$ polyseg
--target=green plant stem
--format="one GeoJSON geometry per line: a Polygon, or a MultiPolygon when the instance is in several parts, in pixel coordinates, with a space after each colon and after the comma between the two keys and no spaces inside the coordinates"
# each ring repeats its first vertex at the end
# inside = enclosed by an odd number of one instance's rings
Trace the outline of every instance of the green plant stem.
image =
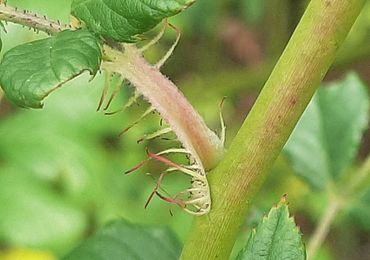
{"type": "Polygon", "coordinates": [[[252,200],[259,189],[273,163],[281,151],[288,138],[312,97],[314,93],[333,61],[339,47],[343,42],[365,3],[365,0],[312,0],[309,5],[286,48],[246,120],[233,141],[225,157],[218,166],[209,175],[213,204],[213,208],[209,215],[201,217],[195,219],[188,239],[183,250],[182,259],[228,259],[240,227],[244,220],[252,200]]]}
{"type": "Polygon", "coordinates": [[[6,21],[18,24],[32,28],[38,31],[42,31],[48,34],[54,34],[64,29],[71,28],[66,25],[62,25],[58,22],[53,21],[49,20],[45,17],[38,16],[37,14],[24,10],[20,10],[16,8],[7,5],[0,2],[0,21],[6,21]]]}
{"type": "Polygon", "coordinates": [[[334,221],[337,214],[348,206],[351,200],[349,199],[355,199],[363,194],[363,192],[367,191],[370,185],[370,157],[368,157],[363,163],[356,173],[357,174],[351,174],[351,178],[348,185],[342,189],[341,193],[339,195],[338,191],[333,192],[329,192],[329,199],[327,207],[320,220],[318,225],[314,231],[308,243],[307,248],[307,254],[310,259],[314,259],[317,252],[320,248],[328,234],[333,221],[334,221]]]}
{"type": "Polygon", "coordinates": [[[344,193],[350,196],[360,196],[369,189],[370,185],[370,155],[363,163],[356,173],[351,179],[350,183],[349,184],[346,188],[346,192],[344,193]]]}
{"type": "Polygon", "coordinates": [[[311,237],[308,243],[307,248],[307,253],[308,259],[312,259],[316,256],[317,252],[320,248],[328,234],[330,230],[331,225],[338,213],[342,208],[343,204],[340,198],[334,196],[330,196],[327,207],[311,237]]]}

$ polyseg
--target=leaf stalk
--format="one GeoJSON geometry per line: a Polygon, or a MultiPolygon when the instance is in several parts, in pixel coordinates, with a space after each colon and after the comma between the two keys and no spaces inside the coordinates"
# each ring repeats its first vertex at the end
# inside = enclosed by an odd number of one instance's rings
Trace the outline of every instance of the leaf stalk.
{"type": "MultiPolygon", "coordinates": [[[[206,171],[215,167],[221,159],[223,155],[223,145],[215,133],[208,128],[200,115],[195,110],[176,86],[176,85],[160,72],[159,68],[148,64],[142,56],[142,52],[133,45],[126,44],[123,51],[111,48],[108,44],[104,44],[103,48],[105,54],[109,53],[109,58],[105,60],[102,66],[104,68],[110,67],[114,71],[126,77],[153,106],[169,124],[178,138],[187,150],[191,151],[197,162],[203,166],[206,171]],[[111,59],[113,56],[114,62],[111,59]]],[[[55,34],[66,29],[73,28],[69,25],[65,25],[49,20],[45,17],[40,17],[33,13],[8,6],[5,4],[0,4],[0,20],[18,24],[51,34],[55,34]]]]}

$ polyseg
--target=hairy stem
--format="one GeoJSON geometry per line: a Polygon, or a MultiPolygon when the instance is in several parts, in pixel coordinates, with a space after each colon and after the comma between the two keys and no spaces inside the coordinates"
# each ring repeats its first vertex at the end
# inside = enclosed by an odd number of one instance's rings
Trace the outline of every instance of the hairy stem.
{"type": "Polygon", "coordinates": [[[120,74],[132,83],[137,89],[152,105],[168,123],[186,149],[190,151],[197,161],[206,169],[213,169],[223,156],[223,145],[214,132],[209,129],[201,118],[184,96],[168,78],[159,72],[157,68],[147,63],[139,50],[132,45],[125,44],[123,53],[109,48],[105,48],[105,52],[108,56],[115,57],[111,63],[108,62],[104,65],[110,70],[120,74]]]}
{"type": "Polygon", "coordinates": [[[42,17],[34,13],[24,10],[20,10],[16,8],[9,6],[0,3],[0,20],[14,23],[29,27],[34,29],[38,31],[42,31],[48,34],[54,34],[59,32],[63,30],[68,28],[64,24],[64,26],[57,22],[49,20],[44,16],[42,17]]]}
{"type": "Polygon", "coordinates": [[[273,163],[279,154],[317,88],[333,61],[339,47],[345,38],[364,5],[365,0],[312,0],[309,5],[286,48],[246,120],[233,141],[225,157],[218,166],[209,175],[213,204],[213,208],[208,216],[200,217],[195,219],[182,255],[182,259],[227,259],[229,255],[252,200],[259,189],[273,163]]]}
{"type": "MultiPolygon", "coordinates": [[[[104,52],[115,59],[114,63],[104,60],[103,69],[109,66],[112,70],[121,74],[131,82],[139,91],[153,106],[169,124],[174,132],[182,143],[205,169],[211,169],[215,167],[221,159],[223,155],[223,145],[218,137],[206,125],[201,117],[174,84],[165,76],[161,73],[157,67],[149,65],[142,56],[141,52],[134,45],[125,45],[125,49],[123,52],[113,49],[107,45],[104,45],[104,52]]],[[[0,3],[0,20],[20,24],[38,30],[43,31],[49,34],[54,34],[71,27],[62,25],[58,22],[51,21],[44,17],[39,17],[35,14],[8,6],[0,3]]]]}
{"type": "Polygon", "coordinates": [[[330,200],[329,201],[327,207],[318,225],[314,231],[308,243],[307,248],[307,253],[308,259],[314,259],[314,258],[324,241],[328,234],[330,230],[331,225],[337,215],[337,213],[341,210],[342,204],[342,203],[340,199],[333,196],[328,199],[330,200]]]}

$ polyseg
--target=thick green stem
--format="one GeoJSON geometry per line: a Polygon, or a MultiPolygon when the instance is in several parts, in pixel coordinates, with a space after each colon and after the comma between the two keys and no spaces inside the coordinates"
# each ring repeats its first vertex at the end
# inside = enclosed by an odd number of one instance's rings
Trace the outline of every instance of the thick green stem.
{"type": "Polygon", "coordinates": [[[209,174],[213,204],[213,208],[208,216],[196,218],[182,254],[182,259],[228,259],[240,227],[244,220],[251,201],[259,189],[274,161],[279,154],[301,115],[307,106],[319,84],[328,70],[334,59],[336,53],[349,31],[364,5],[365,0],[312,0],[281,57],[277,64],[248,117],[232,143],[228,152],[217,168],[209,174]]]}

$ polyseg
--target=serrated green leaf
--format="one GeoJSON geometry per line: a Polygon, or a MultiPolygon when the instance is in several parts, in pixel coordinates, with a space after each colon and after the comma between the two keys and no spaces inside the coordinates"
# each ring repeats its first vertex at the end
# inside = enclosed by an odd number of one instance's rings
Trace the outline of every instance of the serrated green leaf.
{"type": "Polygon", "coordinates": [[[153,28],[164,19],[172,16],[182,11],[192,4],[196,0],[127,0],[123,1],[111,0],[74,0],[72,6],[72,14],[85,23],[89,29],[107,39],[113,39],[120,42],[125,42],[132,43],[139,40],[139,35],[153,28]]]}
{"type": "Polygon", "coordinates": [[[101,52],[99,43],[95,36],[85,30],[72,31],[66,30],[52,37],[17,46],[5,53],[0,65],[0,83],[7,97],[16,104],[22,107],[40,108],[43,106],[42,101],[46,96],[64,83],[79,75],[85,71],[89,71],[91,75],[95,75],[100,66],[101,58],[101,52]]]}
{"type": "Polygon", "coordinates": [[[268,216],[263,218],[262,222],[258,225],[257,229],[252,231],[246,246],[240,253],[237,259],[242,260],[276,260],[280,259],[291,260],[302,260],[306,259],[306,255],[304,246],[302,242],[300,232],[296,226],[293,218],[289,216],[289,212],[288,207],[285,201],[281,201],[278,206],[272,208],[269,213],[268,216]]]}
{"type": "Polygon", "coordinates": [[[284,149],[292,166],[297,174],[302,177],[313,187],[319,189],[324,189],[329,183],[338,179],[350,165],[358,149],[362,135],[368,124],[369,114],[368,116],[369,104],[368,94],[365,87],[357,75],[353,74],[349,74],[345,80],[331,84],[327,87],[319,89],[302,117],[284,149]]]}
{"type": "Polygon", "coordinates": [[[109,224],[62,259],[67,260],[79,260],[84,259],[95,260],[132,259],[178,259],[180,254],[180,245],[172,232],[166,228],[152,228],[134,225],[123,220],[118,220],[109,224]]]}

